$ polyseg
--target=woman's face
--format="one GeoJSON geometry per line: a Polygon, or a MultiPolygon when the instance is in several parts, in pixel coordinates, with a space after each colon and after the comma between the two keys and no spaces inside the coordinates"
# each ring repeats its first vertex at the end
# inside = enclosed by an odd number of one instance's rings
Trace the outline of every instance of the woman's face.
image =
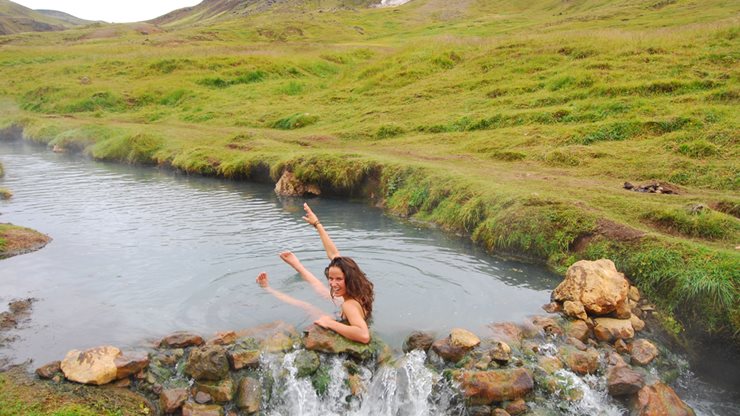
{"type": "Polygon", "coordinates": [[[334,297],[341,297],[345,296],[346,290],[344,273],[342,271],[339,267],[330,267],[328,271],[327,276],[328,282],[334,297]]]}

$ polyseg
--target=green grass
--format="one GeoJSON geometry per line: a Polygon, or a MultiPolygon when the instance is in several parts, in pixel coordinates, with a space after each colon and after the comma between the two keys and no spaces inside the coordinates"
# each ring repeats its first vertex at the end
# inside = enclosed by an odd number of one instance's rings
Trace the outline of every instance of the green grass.
{"type": "Polygon", "coordinates": [[[394,213],[430,222],[467,237],[491,251],[527,256],[562,271],[576,259],[608,256],[685,326],[705,312],[708,332],[737,335],[738,276],[740,231],[737,226],[740,183],[738,164],[740,77],[738,71],[740,35],[736,20],[740,7],[730,1],[710,0],[698,5],[690,2],[518,2],[507,0],[448,4],[433,0],[416,0],[398,8],[328,10],[339,0],[324,5],[291,3],[263,12],[228,16],[204,13],[195,27],[193,16],[166,23],[168,30],[143,36],[126,25],[115,26],[116,36],[100,36],[100,26],[54,34],[12,35],[3,38],[0,126],[21,125],[27,139],[82,151],[98,159],[169,166],[189,172],[222,177],[277,180],[285,168],[332,194],[362,196],[377,200],[394,213]],[[644,183],[654,180],[680,186],[678,195],[643,194],[622,190],[623,182],[644,183]],[[599,234],[603,218],[646,234],[645,244],[599,234]],[[692,216],[684,208],[699,203],[715,210],[692,216]],[[576,247],[587,236],[594,237],[585,249],[576,247]],[[699,308],[684,314],[683,301],[699,308]]]}

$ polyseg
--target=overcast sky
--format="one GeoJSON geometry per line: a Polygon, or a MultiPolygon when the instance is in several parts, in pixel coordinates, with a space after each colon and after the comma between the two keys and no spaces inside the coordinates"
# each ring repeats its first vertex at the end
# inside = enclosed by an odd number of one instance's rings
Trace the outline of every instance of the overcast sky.
{"type": "Polygon", "coordinates": [[[142,21],[155,18],[179,8],[197,5],[203,0],[81,0],[10,0],[32,9],[47,9],[61,11],[82,19],[91,20],[99,20],[118,23],[142,21]]]}

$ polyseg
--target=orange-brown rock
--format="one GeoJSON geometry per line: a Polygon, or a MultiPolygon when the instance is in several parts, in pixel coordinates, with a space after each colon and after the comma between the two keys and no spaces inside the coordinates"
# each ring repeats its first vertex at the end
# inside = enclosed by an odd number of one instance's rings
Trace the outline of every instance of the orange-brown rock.
{"type": "Polygon", "coordinates": [[[645,366],[654,360],[659,354],[657,347],[649,341],[644,339],[638,339],[632,343],[630,352],[631,356],[631,363],[637,365],[645,366]]]}
{"type": "Polygon", "coordinates": [[[638,372],[625,365],[610,366],[607,372],[607,385],[610,396],[624,396],[631,395],[639,391],[644,385],[644,377],[638,372]]]}
{"type": "Polygon", "coordinates": [[[581,320],[577,320],[571,322],[567,328],[566,333],[567,335],[575,338],[583,342],[586,342],[590,335],[590,330],[587,323],[581,320]]]}
{"type": "Polygon", "coordinates": [[[502,323],[494,323],[487,326],[491,329],[490,338],[492,339],[502,341],[510,345],[517,346],[517,347],[521,344],[522,336],[522,329],[517,325],[510,322],[504,322],[502,323]]]}
{"type": "Polygon", "coordinates": [[[452,329],[449,338],[450,342],[452,346],[464,348],[471,349],[480,344],[480,339],[476,335],[469,331],[464,329],[456,328],[452,329]]]}
{"type": "Polygon", "coordinates": [[[206,381],[199,381],[194,384],[193,391],[194,395],[200,392],[208,394],[215,403],[225,403],[231,401],[234,397],[235,389],[234,382],[228,377],[222,380],[214,382],[206,381]]]}
{"type": "Polygon", "coordinates": [[[598,370],[599,362],[599,353],[594,348],[590,348],[585,351],[581,351],[574,347],[568,345],[560,348],[559,355],[567,367],[577,374],[582,375],[589,374],[593,374],[598,370]]]}
{"type": "Polygon", "coordinates": [[[523,399],[518,399],[508,403],[505,407],[505,409],[509,414],[514,416],[526,413],[529,409],[526,403],[523,399]]]}
{"type": "Polygon", "coordinates": [[[218,405],[206,405],[198,404],[191,402],[186,402],[182,407],[182,416],[223,416],[223,410],[222,406],[218,405]]]}
{"type": "Polygon", "coordinates": [[[515,400],[523,397],[534,389],[534,382],[531,374],[528,369],[520,368],[515,369],[481,371],[459,371],[453,372],[453,376],[460,384],[464,397],[473,405],[486,405],[495,402],[499,402],[509,400],[515,400]]]}
{"type": "Polygon", "coordinates": [[[239,383],[237,393],[236,404],[238,408],[244,411],[248,414],[250,414],[258,412],[261,406],[262,388],[258,380],[250,377],[244,377],[239,383]]]}
{"type": "Polygon", "coordinates": [[[656,384],[644,387],[639,390],[633,404],[633,414],[639,416],[695,416],[695,412],[676,395],[675,391],[663,383],[656,383],[656,384]]]}
{"type": "Polygon", "coordinates": [[[574,318],[584,321],[588,318],[587,314],[583,305],[583,304],[578,301],[572,301],[568,300],[563,303],[563,311],[565,315],[574,318]]]}
{"type": "Polygon", "coordinates": [[[62,371],[67,379],[73,381],[84,384],[101,385],[106,384],[116,379],[117,371],[115,360],[122,352],[117,348],[112,346],[102,346],[83,351],[75,350],[70,351],[62,361],[60,366],[62,371]]]}
{"type": "Polygon", "coordinates": [[[191,332],[183,331],[178,331],[162,339],[159,343],[160,347],[173,348],[183,348],[191,346],[198,346],[203,344],[203,338],[199,335],[191,332]]]}
{"type": "Polygon", "coordinates": [[[292,172],[285,170],[275,186],[275,191],[278,195],[285,196],[294,196],[299,197],[307,195],[320,195],[321,191],[319,187],[313,184],[307,184],[299,180],[292,172]]]}
{"type": "Polygon", "coordinates": [[[606,259],[594,261],[583,260],[575,263],[568,269],[565,278],[552,293],[552,300],[559,302],[572,301],[582,303],[587,313],[601,316],[614,312],[626,302],[629,288],[629,284],[623,274],[617,271],[613,261],[606,259]]]}
{"type": "Polygon", "coordinates": [[[205,343],[215,345],[228,345],[236,343],[237,337],[236,332],[232,331],[225,331],[223,332],[218,332],[210,339],[205,343]]]}
{"type": "Polygon", "coordinates": [[[184,404],[188,397],[188,393],[187,388],[176,388],[174,389],[165,389],[160,393],[159,402],[161,411],[166,414],[175,413],[184,404]]]}
{"type": "Polygon", "coordinates": [[[149,364],[149,355],[145,352],[126,352],[117,357],[114,362],[117,368],[116,380],[128,377],[133,374],[135,374],[146,368],[149,364]]]}
{"type": "Polygon", "coordinates": [[[593,331],[595,336],[599,341],[608,342],[618,339],[630,339],[634,337],[634,331],[630,319],[600,318],[595,318],[593,331]]]}
{"type": "Polygon", "coordinates": [[[634,330],[638,332],[643,330],[645,327],[645,322],[637,316],[635,314],[631,314],[629,319],[631,323],[634,330]]]}

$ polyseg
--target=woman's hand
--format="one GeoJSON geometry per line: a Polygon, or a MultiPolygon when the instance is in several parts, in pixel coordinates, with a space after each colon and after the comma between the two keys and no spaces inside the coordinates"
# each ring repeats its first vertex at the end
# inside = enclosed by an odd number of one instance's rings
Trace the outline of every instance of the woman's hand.
{"type": "Polygon", "coordinates": [[[327,315],[322,315],[320,318],[313,322],[317,325],[323,328],[330,328],[330,326],[332,322],[336,322],[331,316],[327,315]]]}
{"type": "Polygon", "coordinates": [[[279,257],[286,263],[290,265],[295,268],[299,265],[300,265],[300,262],[296,255],[290,251],[284,251],[280,253],[279,252],[279,257]]]}
{"type": "Polygon", "coordinates": [[[263,272],[262,272],[257,276],[256,281],[262,288],[267,288],[269,287],[269,283],[267,273],[263,272]]]}
{"type": "Polygon", "coordinates": [[[318,225],[319,221],[318,217],[315,215],[307,203],[303,203],[305,204],[303,206],[306,213],[306,215],[302,217],[303,220],[307,222],[311,225],[315,227],[318,225]]]}

